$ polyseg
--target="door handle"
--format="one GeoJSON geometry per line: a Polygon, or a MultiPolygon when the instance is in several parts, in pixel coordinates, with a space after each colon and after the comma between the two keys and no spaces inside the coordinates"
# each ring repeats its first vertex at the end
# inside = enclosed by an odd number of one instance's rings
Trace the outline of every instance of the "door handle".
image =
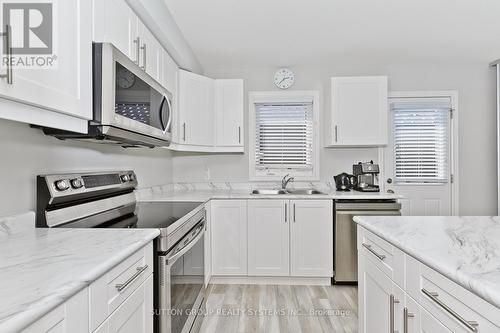
{"type": "Polygon", "coordinates": [[[144,70],[146,70],[146,63],[147,59],[146,57],[147,47],[145,43],[139,48],[143,51],[143,66],[141,68],[144,70]]]}
{"type": "Polygon", "coordinates": [[[186,123],[183,123],[183,141],[186,141],[186,123]]]}
{"type": "Polygon", "coordinates": [[[13,83],[12,57],[11,35],[11,29],[10,25],[5,25],[5,31],[2,33],[0,35],[4,37],[4,41],[5,49],[7,57],[7,62],[6,73],[0,75],[0,78],[5,78],[7,82],[7,84],[12,85],[13,83]]]}
{"type": "Polygon", "coordinates": [[[287,218],[288,212],[287,214],[288,206],[286,202],[285,204],[285,212],[284,210],[285,214],[285,223],[287,222],[288,216],[287,218]]]}
{"type": "Polygon", "coordinates": [[[119,293],[120,292],[123,290],[141,275],[148,267],[147,263],[145,266],[139,267],[136,268],[136,273],[133,274],[128,280],[121,284],[116,284],[115,287],[119,293]]]}
{"type": "Polygon", "coordinates": [[[294,202],[293,207],[293,221],[295,224],[296,220],[296,205],[294,202]]]}
{"type": "Polygon", "coordinates": [[[414,316],[414,314],[409,312],[407,307],[405,307],[403,311],[403,333],[408,333],[408,326],[409,328],[408,322],[409,318],[413,318],[414,316]]]}
{"type": "Polygon", "coordinates": [[[395,297],[392,293],[390,296],[390,329],[389,333],[395,333],[395,326],[394,322],[395,320],[394,316],[395,310],[394,311],[395,304],[399,303],[399,300],[395,298],[395,297]]]}
{"type": "Polygon", "coordinates": [[[386,257],[385,255],[377,253],[372,247],[371,245],[364,243],[362,243],[363,248],[364,247],[373,254],[380,260],[383,261],[386,257]]]}
{"type": "Polygon", "coordinates": [[[335,124],[334,129],[335,142],[338,142],[338,126],[336,125],[335,124]]]}
{"type": "Polygon", "coordinates": [[[140,37],[138,37],[132,41],[136,44],[136,60],[134,61],[138,66],[140,62],[140,37]]]}
{"type": "Polygon", "coordinates": [[[242,127],[238,126],[238,143],[241,143],[241,128],[242,127]]]}

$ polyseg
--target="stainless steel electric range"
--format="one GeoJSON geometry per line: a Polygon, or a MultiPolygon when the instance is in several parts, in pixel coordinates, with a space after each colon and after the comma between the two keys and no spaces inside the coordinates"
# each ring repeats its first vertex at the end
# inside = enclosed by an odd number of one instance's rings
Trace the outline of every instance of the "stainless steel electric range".
{"type": "Polygon", "coordinates": [[[37,177],[37,210],[36,223],[37,227],[61,228],[156,228],[160,230],[160,235],[155,241],[155,291],[154,295],[155,309],[155,331],[162,333],[177,333],[198,332],[205,310],[204,257],[204,235],[206,228],[206,213],[202,202],[136,202],[134,191],[137,185],[137,179],[134,171],[115,171],[109,172],[42,175],[37,177]]]}

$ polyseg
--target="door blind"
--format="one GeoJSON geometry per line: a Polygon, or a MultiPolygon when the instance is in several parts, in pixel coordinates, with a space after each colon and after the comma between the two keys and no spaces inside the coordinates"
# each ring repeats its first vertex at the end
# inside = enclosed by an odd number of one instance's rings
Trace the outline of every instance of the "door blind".
{"type": "Polygon", "coordinates": [[[313,114],[312,102],[307,103],[289,103],[255,104],[256,127],[255,144],[255,162],[256,168],[298,168],[311,169],[313,158],[313,114]]]}
{"type": "Polygon", "coordinates": [[[402,183],[447,183],[449,178],[448,172],[449,128],[450,108],[412,107],[393,107],[393,131],[395,178],[396,181],[402,183]]]}

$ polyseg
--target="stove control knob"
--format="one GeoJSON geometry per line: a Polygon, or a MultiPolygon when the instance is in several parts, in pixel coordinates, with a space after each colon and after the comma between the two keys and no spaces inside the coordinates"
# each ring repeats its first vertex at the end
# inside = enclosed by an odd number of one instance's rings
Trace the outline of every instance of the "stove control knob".
{"type": "Polygon", "coordinates": [[[128,182],[129,180],[129,176],[127,175],[121,175],[121,177],[120,177],[122,182],[128,182]]]}
{"type": "Polygon", "coordinates": [[[71,185],[74,189],[79,189],[83,187],[83,183],[81,179],[75,178],[70,181],[71,185]]]}
{"type": "Polygon", "coordinates": [[[65,190],[69,189],[70,186],[67,180],[63,179],[64,180],[59,180],[55,182],[55,186],[57,190],[61,191],[65,191],[65,190]]]}

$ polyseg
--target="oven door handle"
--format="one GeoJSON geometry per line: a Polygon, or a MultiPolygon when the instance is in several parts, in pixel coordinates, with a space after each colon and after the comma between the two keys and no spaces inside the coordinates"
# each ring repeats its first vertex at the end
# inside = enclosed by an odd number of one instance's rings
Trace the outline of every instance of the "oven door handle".
{"type": "Polygon", "coordinates": [[[179,258],[182,256],[192,248],[204,234],[204,230],[205,220],[203,219],[202,223],[197,227],[199,230],[196,236],[182,248],[178,251],[174,253],[171,255],[167,256],[166,260],[166,264],[170,266],[171,265],[179,258]]]}

